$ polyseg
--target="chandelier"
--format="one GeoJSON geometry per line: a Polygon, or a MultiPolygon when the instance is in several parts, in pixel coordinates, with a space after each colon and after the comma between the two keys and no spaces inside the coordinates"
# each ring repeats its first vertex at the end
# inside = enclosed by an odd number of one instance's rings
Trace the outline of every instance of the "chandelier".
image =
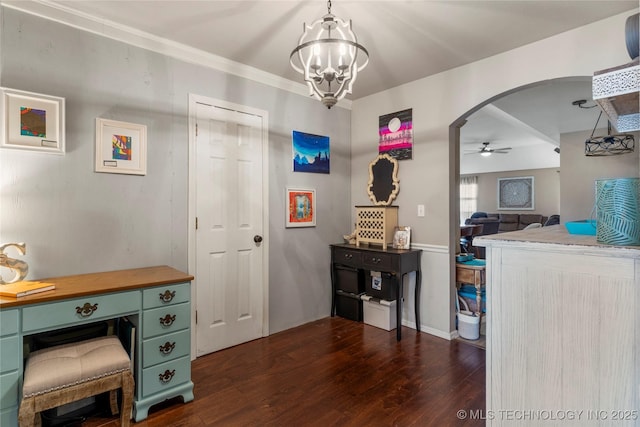
{"type": "Polygon", "coordinates": [[[347,94],[352,92],[352,87],[357,77],[358,72],[365,68],[369,59],[367,50],[357,42],[357,38],[351,27],[351,20],[345,21],[331,14],[331,0],[327,2],[328,13],[310,25],[303,24],[303,33],[298,41],[298,46],[291,52],[290,63],[295,70],[302,74],[310,90],[310,95],[321,101],[329,109],[347,94]]]}
{"type": "Polygon", "coordinates": [[[632,153],[634,150],[635,141],[633,135],[629,134],[619,134],[611,135],[611,123],[608,121],[608,131],[606,136],[598,136],[594,137],[594,133],[598,124],[599,119],[603,115],[601,110],[590,138],[585,141],[585,156],[602,156],[632,153]]]}

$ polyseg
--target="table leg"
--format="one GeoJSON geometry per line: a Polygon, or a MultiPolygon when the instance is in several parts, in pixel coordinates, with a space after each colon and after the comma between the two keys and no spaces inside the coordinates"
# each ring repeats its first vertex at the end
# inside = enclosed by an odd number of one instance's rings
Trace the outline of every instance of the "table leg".
{"type": "Polygon", "coordinates": [[[476,300],[477,306],[476,313],[481,319],[482,313],[482,299],[481,290],[482,286],[481,283],[477,283],[477,279],[475,284],[476,292],[476,300]]]}
{"type": "Polygon", "coordinates": [[[332,290],[331,295],[332,299],[331,304],[331,317],[335,317],[336,305],[336,299],[335,278],[334,263],[332,262],[330,267],[331,277],[331,286],[332,290]]]}
{"type": "Polygon", "coordinates": [[[421,323],[420,322],[420,302],[421,280],[421,273],[420,269],[416,270],[415,289],[414,303],[415,309],[415,313],[416,331],[420,332],[421,323]]]}
{"type": "Polygon", "coordinates": [[[398,278],[398,274],[394,274],[395,279],[397,283],[396,290],[397,290],[396,299],[396,308],[397,322],[396,333],[397,341],[401,341],[401,330],[402,326],[401,322],[402,318],[402,310],[403,280],[403,275],[398,278]]]}

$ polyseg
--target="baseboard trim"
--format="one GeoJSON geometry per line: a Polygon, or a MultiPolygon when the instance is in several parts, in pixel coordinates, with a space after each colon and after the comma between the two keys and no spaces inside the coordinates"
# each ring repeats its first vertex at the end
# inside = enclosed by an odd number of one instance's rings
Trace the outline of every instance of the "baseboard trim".
{"type": "MultiPolygon", "coordinates": [[[[441,338],[445,339],[450,341],[454,339],[458,336],[458,330],[451,332],[447,332],[434,328],[422,325],[421,324],[420,332],[429,334],[441,338]]],[[[402,324],[404,326],[411,328],[415,330],[416,326],[415,322],[409,321],[403,319],[402,324]]]]}

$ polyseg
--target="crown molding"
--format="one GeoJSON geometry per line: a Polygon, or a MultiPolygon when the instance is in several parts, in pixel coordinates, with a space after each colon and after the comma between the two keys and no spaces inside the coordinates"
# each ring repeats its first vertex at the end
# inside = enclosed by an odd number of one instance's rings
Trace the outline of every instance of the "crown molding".
{"type": "MultiPolygon", "coordinates": [[[[47,0],[17,1],[10,1],[0,0],[0,5],[5,7],[36,16],[94,34],[165,55],[187,62],[203,66],[250,80],[309,98],[309,88],[304,84],[292,81],[271,73],[198,49],[108,20],[99,18],[47,0]]],[[[342,99],[336,106],[351,110],[352,100],[342,99]]]]}

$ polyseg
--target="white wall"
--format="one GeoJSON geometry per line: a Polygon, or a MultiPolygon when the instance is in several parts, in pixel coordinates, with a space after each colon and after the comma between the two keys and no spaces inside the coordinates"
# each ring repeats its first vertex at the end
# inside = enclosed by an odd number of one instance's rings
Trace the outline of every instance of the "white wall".
{"type": "Polygon", "coordinates": [[[187,272],[188,116],[188,95],[192,93],[265,110],[269,112],[269,234],[270,332],[275,332],[329,315],[331,298],[329,244],[342,241],[342,234],[350,228],[350,111],[340,108],[327,109],[315,100],[169,57],[0,6],[0,86],[59,96],[66,98],[66,133],[67,153],[63,156],[13,150],[0,150],[0,242],[26,241],[28,254],[23,258],[30,266],[29,279],[166,264],[187,272]],[[146,124],[148,128],[148,172],[146,176],[93,173],[96,117],[146,124]],[[295,130],[330,136],[331,145],[331,174],[292,173],[291,131],[295,130]],[[285,189],[289,185],[316,188],[318,201],[317,228],[284,229],[285,189]]]}
{"type": "MultiPolygon", "coordinates": [[[[396,203],[399,207],[400,223],[412,226],[412,241],[444,249],[456,240],[449,237],[457,222],[457,213],[450,212],[450,197],[455,194],[455,178],[449,167],[459,161],[450,162],[450,156],[458,150],[449,142],[449,127],[454,121],[490,98],[522,86],[550,79],[575,76],[592,76],[595,71],[629,62],[625,46],[623,30],[626,18],[633,13],[625,13],[517,49],[357,100],[353,103],[352,118],[352,206],[368,203],[365,190],[367,179],[367,165],[377,155],[377,122],[380,115],[413,107],[414,145],[414,160],[400,161],[399,172],[401,190],[396,203]],[[420,219],[416,214],[416,206],[419,202],[426,205],[426,216],[420,219]]],[[[446,333],[454,330],[452,267],[429,262],[434,255],[427,249],[423,255],[424,265],[438,266],[431,270],[424,268],[422,308],[423,312],[421,316],[426,327],[446,333]]],[[[449,248],[450,265],[455,248],[449,248]]]]}

